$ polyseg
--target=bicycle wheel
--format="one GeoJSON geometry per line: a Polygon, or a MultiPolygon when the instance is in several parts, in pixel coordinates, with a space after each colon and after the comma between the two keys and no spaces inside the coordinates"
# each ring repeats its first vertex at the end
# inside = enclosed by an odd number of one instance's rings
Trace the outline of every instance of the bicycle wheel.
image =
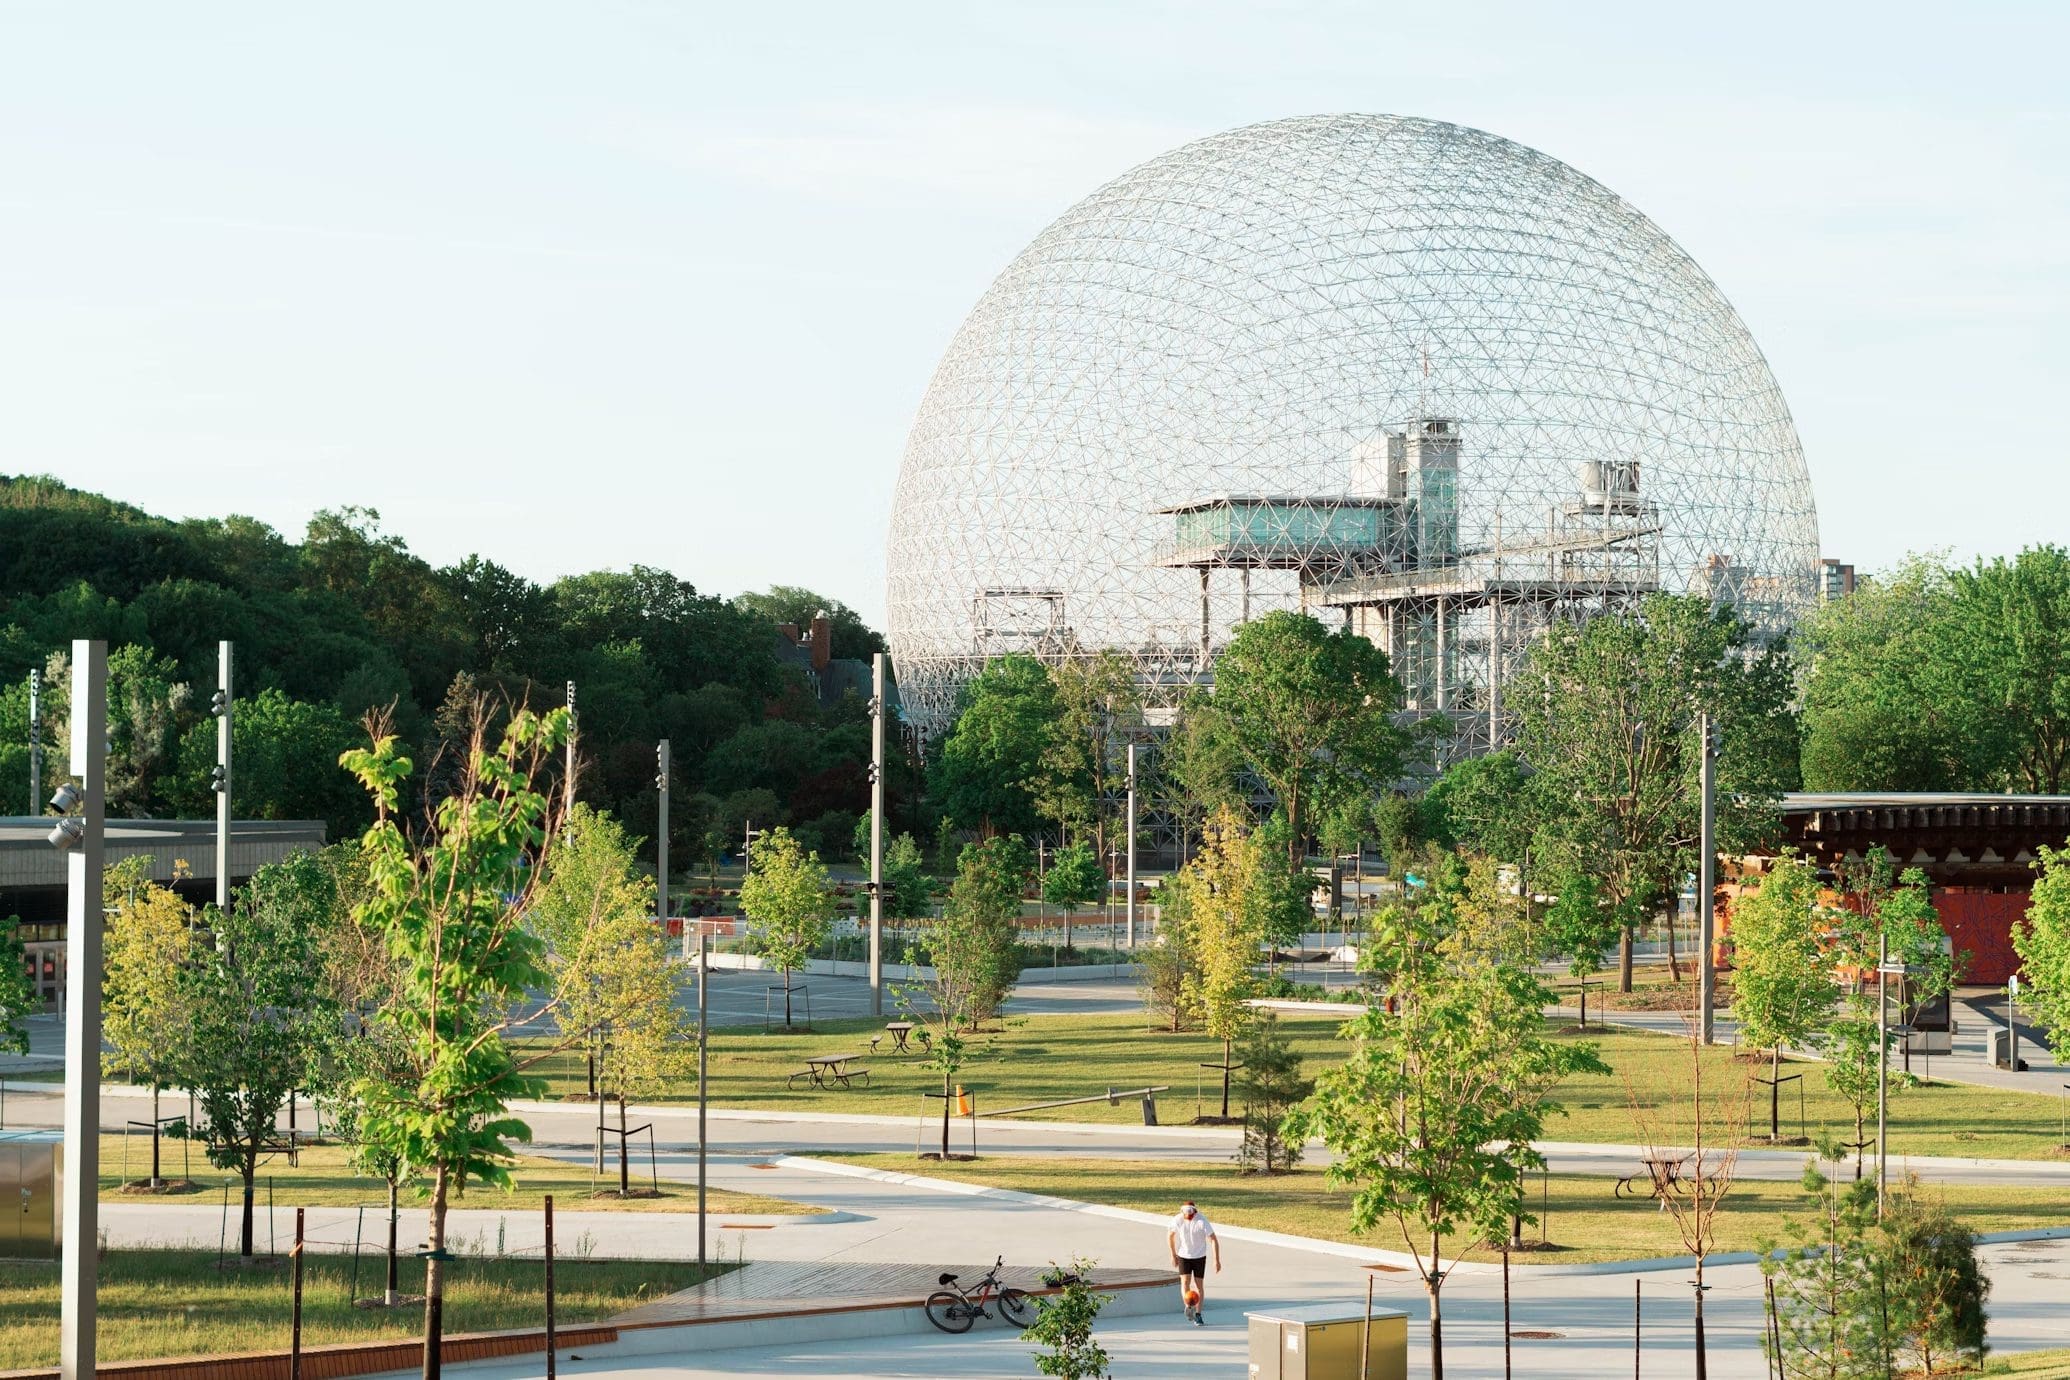
{"type": "Polygon", "coordinates": [[[970,1330],[975,1320],[974,1312],[960,1295],[947,1291],[937,1291],[926,1299],[925,1310],[931,1323],[941,1330],[950,1333],[962,1333],[970,1330]]]}
{"type": "Polygon", "coordinates": [[[1024,1329],[1033,1323],[1036,1310],[1028,1295],[1018,1289],[1003,1288],[998,1299],[1001,1315],[1011,1323],[1024,1329]]]}

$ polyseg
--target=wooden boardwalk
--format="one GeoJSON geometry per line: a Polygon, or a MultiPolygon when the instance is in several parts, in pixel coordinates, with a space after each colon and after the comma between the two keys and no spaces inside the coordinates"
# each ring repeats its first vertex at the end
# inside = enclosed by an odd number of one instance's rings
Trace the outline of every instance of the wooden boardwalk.
{"type": "MultiPolygon", "coordinates": [[[[758,1262],[616,1316],[613,1325],[633,1327],[744,1320],[816,1313],[918,1306],[939,1287],[938,1276],[945,1271],[957,1274],[966,1288],[982,1277],[989,1267],[983,1264],[922,1267],[908,1264],[830,1261],[826,1262],[758,1262]]],[[[1101,1268],[1095,1271],[1095,1283],[1103,1288],[1176,1285],[1177,1275],[1166,1270],[1101,1268]]],[[[1039,1277],[1046,1267],[1006,1266],[1000,1274],[1004,1284],[1031,1292],[1045,1292],[1039,1277]]]]}

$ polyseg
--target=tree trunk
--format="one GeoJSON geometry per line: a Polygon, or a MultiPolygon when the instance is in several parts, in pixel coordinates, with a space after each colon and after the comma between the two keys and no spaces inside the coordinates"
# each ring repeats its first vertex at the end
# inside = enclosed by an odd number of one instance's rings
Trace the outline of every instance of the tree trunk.
{"type": "Polygon", "coordinates": [[[1704,1313],[1704,1286],[1702,1280],[1702,1262],[1699,1256],[1697,1263],[1697,1276],[1694,1308],[1695,1380],[1707,1380],[1707,1354],[1704,1313]]]}
{"type": "Polygon", "coordinates": [[[439,1380],[442,1359],[443,1295],[443,1251],[446,1226],[448,1183],[448,1167],[441,1162],[435,1171],[430,1216],[429,1252],[426,1262],[425,1334],[422,1367],[422,1380],[439,1380]]]}
{"type": "Polygon", "coordinates": [[[384,1302],[392,1308],[399,1300],[398,1205],[400,1172],[390,1175],[388,1182],[389,1210],[386,1281],[384,1302]]]}
{"type": "Polygon", "coordinates": [[[248,1261],[254,1256],[255,1181],[256,1155],[246,1156],[240,1167],[242,1182],[242,1199],[240,1245],[240,1255],[248,1261]]]}
{"type": "Polygon", "coordinates": [[[1772,1049],[1770,1086],[1771,1090],[1771,1143],[1779,1142],[1779,1093],[1780,1079],[1779,1074],[1780,1052],[1780,1043],[1772,1049]]]}
{"type": "Polygon", "coordinates": [[[161,1172],[160,1135],[160,1090],[155,1081],[152,1088],[152,1156],[150,1178],[150,1185],[154,1190],[162,1186],[161,1172]]]}
{"type": "Polygon", "coordinates": [[[629,1197],[629,1139],[627,1129],[627,1103],[625,1094],[622,1087],[618,1098],[620,1117],[619,1135],[620,1139],[619,1167],[620,1193],[622,1199],[629,1197]]]}
{"type": "Polygon", "coordinates": [[[1225,1122],[1229,1116],[1232,1046],[1230,1038],[1224,1037],[1224,1056],[1222,1074],[1221,1117],[1225,1122]]]}
{"type": "Polygon", "coordinates": [[[1633,992],[1633,931],[1628,924],[1621,928],[1619,943],[1619,981],[1618,992],[1625,994],[1633,992]]]}
{"type": "Polygon", "coordinates": [[[1666,923],[1667,946],[1667,955],[1670,971],[1671,981],[1678,985],[1682,979],[1681,966],[1676,944],[1675,922],[1676,916],[1670,913],[1666,923]]]}
{"type": "MultiPolygon", "coordinates": [[[[1434,1274],[1425,1281],[1430,1304],[1430,1340],[1432,1380],[1443,1380],[1441,1297],[1442,1284],[1434,1274]]],[[[1437,1260],[1438,1248],[1435,1236],[1433,1242],[1433,1262],[1437,1260]]]]}
{"type": "Polygon", "coordinates": [[[786,1030],[793,1026],[792,996],[792,980],[791,971],[786,969],[784,973],[785,1021],[786,1030]]]}
{"type": "Polygon", "coordinates": [[[953,1099],[952,1072],[945,1070],[943,1094],[944,1110],[940,1151],[940,1158],[943,1163],[948,1162],[950,1151],[950,1121],[953,1099]]]}

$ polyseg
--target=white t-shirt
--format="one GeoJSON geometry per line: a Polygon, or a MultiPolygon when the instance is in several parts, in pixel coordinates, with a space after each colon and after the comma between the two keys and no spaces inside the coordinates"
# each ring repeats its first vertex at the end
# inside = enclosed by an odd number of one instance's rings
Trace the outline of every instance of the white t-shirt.
{"type": "Polygon", "coordinates": [[[1208,1242],[1214,1234],[1212,1227],[1204,1215],[1197,1212],[1190,1219],[1183,1211],[1174,1217],[1170,1228],[1177,1255],[1188,1258],[1204,1258],[1208,1252],[1208,1242]]]}

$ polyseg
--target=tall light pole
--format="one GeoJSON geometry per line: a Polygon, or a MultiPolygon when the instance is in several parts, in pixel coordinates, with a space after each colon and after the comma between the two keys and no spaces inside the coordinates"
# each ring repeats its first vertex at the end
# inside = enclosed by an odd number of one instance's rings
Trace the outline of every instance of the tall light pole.
{"type": "Polygon", "coordinates": [[[885,690],[885,654],[877,651],[872,658],[873,687],[870,708],[872,720],[872,756],[869,774],[871,786],[871,824],[869,854],[869,892],[870,898],[868,971],[873,1015],[882,1015],[882,977],[881,940],[883,908],[882,842],[884,831],[885,792],[884,740],[887,710],[885,690]]]}
{"type": "Polygon", "coordinates": [[[698,1261],[701,1270],[706,1264],[708,1038],[707,974],[709,967],[709,934],[700,923],[698,938],[698,1045],[698,1150],[697,1171],[698,1261]]]}
{"type": "Polygon", "coordinates": [[[1887,938],[1879,919],[1878,994],[1878,1074],[1877,1097],[1878,1221],[1883,1219],[1887,1189],[1887,1075],[1888,1071],[1887,1002],[1889,968],[1887,938]]]}
{"type": "Polygon", "coordinates": [[[563,807],[564,815],[572,813],[576,796],[576,682],[568,679],[565,692],[568,723],[565,744],[564,795],[563,807]]]}
{"type": "Polygon", "coordinates": [[[60,821],[51,840],[67,850],[67,1003],[64,1045],[66,1075],[64,1113],[61,1293],[61,1374],[64,1380],[92,1380],[96,1372],[97,1210],[103,932],[107,644],[99,639],[73,642],[72,663],[70,773],[77,785],[62,788],[52,803],[65,813],[78,804],[80,817],[60,821]]]}
{"type": "Polygon", "coordinates": [[[1127,746],[1127,772],[1126,779],[1127,797],[1125,831],[1126,853],[1126,879],[1125,916],[1126,946],[1132,955],[1136,945],[1136,873],[1137,745],[1132,740],[1127,746]]]}
{"type": "Polygon", "coordinates": [[[1696,904],[1699,951],[1699,1033],[1701,1044],[1714,1044],[1716,977],[1714,964],[1716,865],[1716,727],[1706,710],[1699,717],[1701,740],[1700,791],[1700,849],[1696,904]]]}
{"type": "Polygon", "coordinates": [[[29,674],[29,766],[30,774],[28,815],[39,816],[44,808],[42,793],[42,742],[40,708],[42,673],[40,669],[32,668],[29,674]]]}
{"type": "Polygon", "coordinates": [[[658,836],[657,849],[657,916],[663,932],[663,941],[665,945],[666,923],[669,917],[669,797],[670,741],[662,738],[657,745],[658,836]]]}
{"type": "Polygon", "coordinates": [[[215,859],[215,889],[217,910],[227,912],[230,904],[230,847],[232,798],[231,791],[233,706],[233,644],[228,640],[219,642],[219,684],[210,706],[217,719],[217,762],[212,777],[217,799],[217,825],[215,859]]]}

